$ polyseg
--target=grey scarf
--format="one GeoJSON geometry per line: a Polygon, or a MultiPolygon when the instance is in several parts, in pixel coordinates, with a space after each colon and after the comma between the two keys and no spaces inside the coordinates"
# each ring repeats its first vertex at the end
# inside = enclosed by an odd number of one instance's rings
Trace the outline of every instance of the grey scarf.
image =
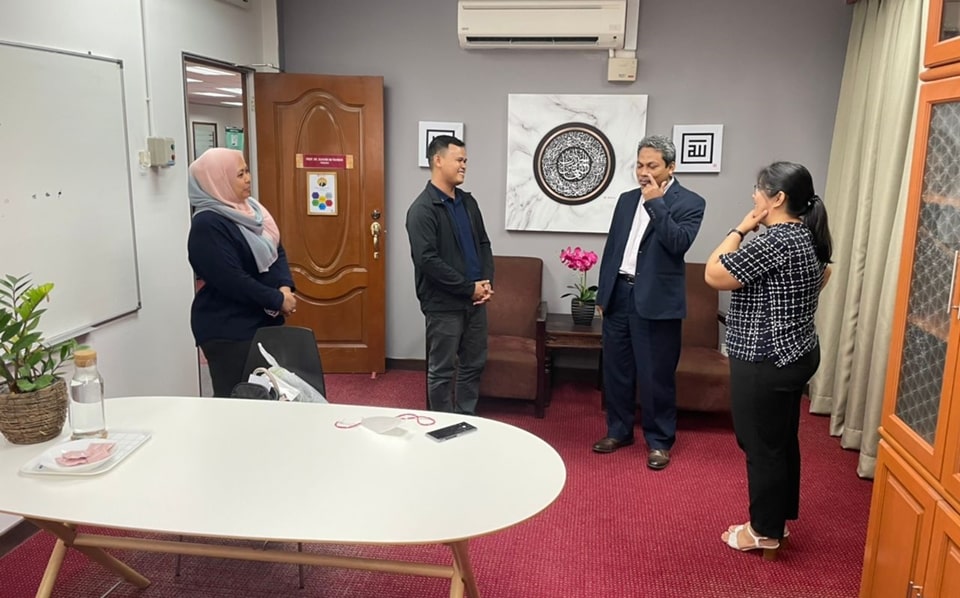
{"type": "Polygon", "coordinates": [[[239,228],[245,240],[253,253],[259,272],[266,272],[278,257],[277,248],[272,239],[264,233],[262,212],[260,204],[250,196],[246,201],[255,213],[252,218],[218,200],[203,190],[192,174],[188,176],[189,182],[188,193],[191,206],[195,209],[195,214],[205,211],[212,211],[235,223],[239,228]]]}

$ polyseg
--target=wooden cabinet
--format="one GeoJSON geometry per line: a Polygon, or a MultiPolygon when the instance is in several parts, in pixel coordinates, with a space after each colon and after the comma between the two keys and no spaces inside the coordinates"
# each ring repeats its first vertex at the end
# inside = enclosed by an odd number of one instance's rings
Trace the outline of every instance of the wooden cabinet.
{"type": "Polygon", "coordinates": [[[886,383],[887,393],[883,410],[882,427],[894,444],[902,448],[932,476],[939,479],[946,460],[957,465],[956,443],[949,445],[948,439],[957,435],[958,430],[948,430],[951,402],[956,381],[958,352],[960,348],[960,289],[957,283],[957,271],[960,264],[960,80],[960,76],[921,84],[913,165],[901,258],[900,274],[886,383]]]}
{"type": "Polygon", "coordinates": [[[960,595],[960,516],[953,507],[885,442],[881,441],[879,449],[867,542],[860,596],[864,598],[955,598],[960,595]]]}
{"type": "Polygon", "coordinates": [[[960,596],[960,518],[955,511],[943,503],[939,503],[934,518],[931,546],[928,559],[927,572],[919,592],[923,598],[954,598],[960,596]]]}
{"type": "Polygon", "coordinates": [[[881,437],[865,552],[860,598],[954,598],[960,595],[960,141],[960,0],[931,0],[924,63],[932,69],[920,74],[921,83],[895,311],[880,433],[881,437]]]}
{"type": "Polygon", "coordinates": [[[867,542],[868,549],[865,556],[860,596],[874,598],[903,598],[911,585],[916,587],[925,574],[934,524],[934,516],[939,497],[932,487],[927,483],[882,440],[878,452],[867,542]]]}
{"type": "Polygon", "coordinates": [[[930,0],[929,5],[929,11],[924,52],[924,65],[929,68],[954,62],[960,62],[960,0],[930,0]]]}

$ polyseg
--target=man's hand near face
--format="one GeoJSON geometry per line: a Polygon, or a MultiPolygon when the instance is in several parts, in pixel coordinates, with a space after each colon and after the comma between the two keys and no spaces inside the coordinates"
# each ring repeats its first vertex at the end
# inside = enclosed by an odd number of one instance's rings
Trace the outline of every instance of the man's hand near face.
{"type": "Polygon", "coordinates": [[[668,181],[661,184],[658,184],[654,178],[648,175],[644,175],[639,182],[644,201],[649,201],[657,199],[664,195],[668,181]]]}

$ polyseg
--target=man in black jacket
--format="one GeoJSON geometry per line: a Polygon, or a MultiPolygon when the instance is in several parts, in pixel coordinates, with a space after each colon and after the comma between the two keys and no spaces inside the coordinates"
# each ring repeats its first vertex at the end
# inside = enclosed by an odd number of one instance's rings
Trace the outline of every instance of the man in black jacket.
{"type": "Polygon", "coordinates": [[[478,205],[472,195],[458,188],[464,181],[467,160],[464,142],[455,137],[444,135],[432,139],[427,151],[432,177],[408,210],[406,222],[415,272],[416,291],[426,323],[427,371],[428,394],[431,410],[474,414],[478,398],[480,377],[485,365],[487,353],[487,319],[485,303],[492,298],[493,256],[478,205]]]}

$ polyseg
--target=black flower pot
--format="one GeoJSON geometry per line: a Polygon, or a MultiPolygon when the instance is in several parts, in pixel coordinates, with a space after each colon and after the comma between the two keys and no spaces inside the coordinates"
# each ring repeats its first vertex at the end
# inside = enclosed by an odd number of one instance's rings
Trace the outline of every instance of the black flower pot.
{"type": "Polygon", "coordinates": [[[595,301],[582,301],[577,298],[573,298],[571,302],[571,313],[575,325],[587,326],[591,326],[596,310],[596,305],[595,301]]]}

